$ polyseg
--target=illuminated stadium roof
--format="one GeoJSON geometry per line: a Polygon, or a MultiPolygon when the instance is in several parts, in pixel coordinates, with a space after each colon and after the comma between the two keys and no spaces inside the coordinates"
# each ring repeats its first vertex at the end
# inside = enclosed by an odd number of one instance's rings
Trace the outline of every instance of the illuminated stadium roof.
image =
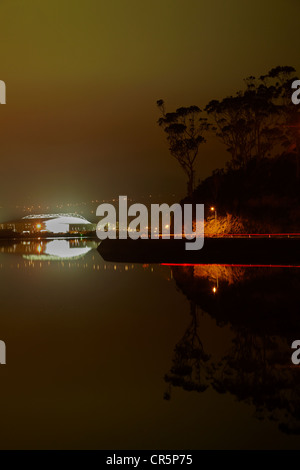
{"type": "Polygon", "coordinates": [[[59,214],[49,214],[29,215],[22,218],[22,220],[35,221],[33,220],[43,221],[44,227],[42,231],[46,231],[54,233],[68,233],[70,225],[79,227],[83,226],[91,228],[92,224],[86,219],[82,216],[77,214],[59,214]]]}
{"type": "Polygon", "coordinates": [[[82,216],[78,214],[74,213],[60,213],[56,214],[45,214],[35,215],[33,214],[22,217],[22,219],[44,219],[63,218],[73,218],[80,219],[82,224],[82,221],[89,224],[90,222],[88,221],[82,216]]]}

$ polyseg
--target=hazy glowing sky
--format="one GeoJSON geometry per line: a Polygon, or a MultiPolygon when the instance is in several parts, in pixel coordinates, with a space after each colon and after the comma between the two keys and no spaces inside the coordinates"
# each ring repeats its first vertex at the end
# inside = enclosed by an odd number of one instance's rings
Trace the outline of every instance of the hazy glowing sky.
{"type": "MultiPolygon", "coordinates": [[[[243,84],[242,79],[247,76],[263,74],[275,65],[292,65],[300,69],[298,49],[300,2],[296,0],[184,0],[105,0],[0,0],[0,78],[7,84],[7,106],[0,106],[0,133],[1,171],[0,205],[26,201],[35,202],[99,199],[121,194],[140,195],[154,193],[184,195],[186,177],[169,155],[162,131],[157,126],[158,111],[155,104],[157,99],[164,98],[169,109],[194,104],[204,107],[212,98],[221,98],[238,90],[243,84]]],[[[205,177],[215,168],[223,164],[227,156],[223,147],[211,142],[201,149],[201,159],[198,166],[198,177],[205,177]]]]}

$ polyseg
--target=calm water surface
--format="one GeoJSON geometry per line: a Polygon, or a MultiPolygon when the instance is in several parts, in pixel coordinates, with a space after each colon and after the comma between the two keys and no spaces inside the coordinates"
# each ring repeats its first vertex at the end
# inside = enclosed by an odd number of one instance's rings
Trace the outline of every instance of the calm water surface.
{"type": "Polygon", "coordinates": [[[2,449],[27,448],[183,449],[248,448],[300,448],[300,367],[292,367],[290,345],[300,334],[299,302],[300,287],[299,268],[278,268],[203,266],[190,267],[107,263],[98,254],[95,242],[61,240],[0,243],[1,296],[0,337],[7,345],[7,366],[1,366],[1,418],[0,445],[2,449]]]}

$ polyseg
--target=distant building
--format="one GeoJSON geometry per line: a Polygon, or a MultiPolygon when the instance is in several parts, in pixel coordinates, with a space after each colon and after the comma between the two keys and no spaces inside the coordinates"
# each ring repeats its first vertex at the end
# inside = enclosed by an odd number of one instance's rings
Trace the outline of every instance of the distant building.
{"type": "Polygon", "coordinates": [[[71,234],[93,232],[96,228],[96,224],[92,224],[82,216],[75,214],[41,214],[39,215],[30,215],[26,216],[21,219],[0,224],[0,229],[3,230],[13,231],[19,234],[39,234],[37,233],[46,234],[44,233],[63,234],[69,233],[71,234]]]}

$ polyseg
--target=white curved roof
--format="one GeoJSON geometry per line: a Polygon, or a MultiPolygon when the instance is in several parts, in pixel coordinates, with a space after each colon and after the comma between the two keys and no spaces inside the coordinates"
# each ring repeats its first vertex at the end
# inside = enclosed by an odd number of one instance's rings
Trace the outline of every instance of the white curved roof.
{"type": "Polygon", "coordinates": [[[67,225],[74,224],[78,224],[82,225],[91,224],[91,222],[90,222],[84,218],[77,217],[73,216],[63,216],[61,217],[56,217],[52,218],[45,223],[47,224],[52,223],[54,222],[58,224],[69,224],[67,225]]]}
{"type": "Polygon", "coordinates": [[[33,215],[35,214],[25,216],[21,219],[59,219],[63,222],[64,221],[70,224],[82,223],[89,224],[90,224],[90,222],[82,216],[78,214],[70,213],[59,213],[57,214],[45,214],[33,215]]]}

